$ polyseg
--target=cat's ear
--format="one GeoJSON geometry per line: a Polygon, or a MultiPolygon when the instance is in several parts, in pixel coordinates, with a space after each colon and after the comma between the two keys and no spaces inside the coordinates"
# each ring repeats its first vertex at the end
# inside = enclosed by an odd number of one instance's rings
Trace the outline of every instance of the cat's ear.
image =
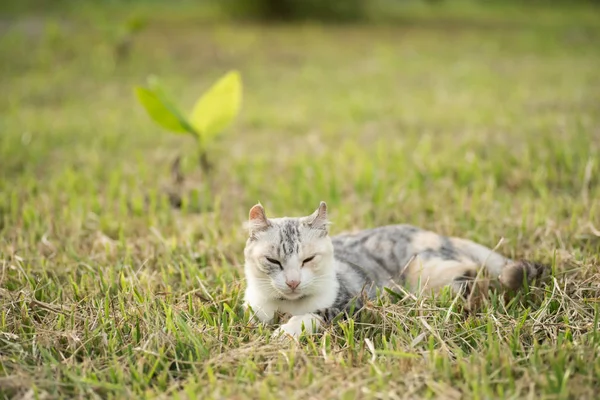
{"type": "Polygon", "coordinates": [[[317,210],[308,218],[308,224],[311,228],[327,230],[329,223],[327,216],[327,206],[325,202],[321,201],[319,206],[317,210]]]}
{"type": "Polygon", "coordinates": [[[258,232],[268,229],[272,225],[266,216],[265,211],[262,205],[258,203],[251,208],[249,214],[248,228],[251,237],[258,232]]]}

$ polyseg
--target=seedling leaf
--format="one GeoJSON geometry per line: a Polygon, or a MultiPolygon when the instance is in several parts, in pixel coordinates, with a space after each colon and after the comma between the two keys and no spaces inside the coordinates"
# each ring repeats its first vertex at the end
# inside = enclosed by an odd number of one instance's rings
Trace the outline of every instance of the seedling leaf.
{"type": "Polygon", "coordinates": [[[167,105],[155,91],[142,87],[136,87],[135,92],[136,96],[151,118],[160,126],[168,130],[179,133],[189,133],[189,131],[182,122],[182,117],[172,108],[167,105]]]}
{"type": "Polygon", "coordinates": [[[189,118],[194,129],[200,134],[203,141],[209,140],[216,136],[229,125],[233,122],[239,111],[241,103],[242,93],[242,86],[240,74],[236,71],[231,71],[220,79],[202,95],[195,105],[189,118]]]}

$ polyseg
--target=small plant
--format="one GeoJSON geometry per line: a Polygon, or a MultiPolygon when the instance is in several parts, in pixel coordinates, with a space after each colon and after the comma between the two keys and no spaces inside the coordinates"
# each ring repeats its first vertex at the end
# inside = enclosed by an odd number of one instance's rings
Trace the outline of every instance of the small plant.
{"type": "Polygon", "coordinates": [[[127,59],[131,52],[134,42],[135,36],[147,27],[147,22],[145,19],[138,17],[131,17],[121,24],[116,26],[112,33],[114,44],[114,52],[116,61],[122,61],[127,59]]]}
{"type": "Polygon", "coordinates": [[[185,133],[192,135],[196,140],[198,156],[201,168],[208,173],[207,145],[213,140],[227,127],[231,124],[239,112],[242,96],[242,84],[240,74],[236,71],[230,71],[222,77],[207,90],[196,102],[190,113],[186,116],[165,94],[156,77],[149,78],[148,87],[135,87],[135,93],[138,100],[150,116],[158,125],[167,130],[178,134],[185,133]]]}

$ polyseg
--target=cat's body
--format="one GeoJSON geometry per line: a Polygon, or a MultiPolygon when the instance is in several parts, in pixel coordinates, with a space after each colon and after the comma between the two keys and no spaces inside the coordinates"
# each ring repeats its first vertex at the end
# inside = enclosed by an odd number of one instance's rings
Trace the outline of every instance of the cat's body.
{"type": "Polygon", "coordinates": [[[481,273],[509,288],[515,289],[522,285],[525,275],[530,280],[539,276],[544,271],[539,264],[522,261],[516,263],[486,247],[464,239],[447,237],[408,225],[391,225],[333,237],[328,236],[325,203],[321,203],[319,209],[309,217],[267,219],[261,205],[254,206],[250,213],[250,236],[245,250],[247,287],[244,300],[252,309],[256,318],[263,322],[271,322],[276,312],[288,313],[293,317],[278,330],[298,337],[303,327],[315,329],[342,312],[349,311],[348,307],[360,308],[362,295],[372,299],[378,288],[400,286],[411,292],[436,290],[449,285],[455,292],[465,295],[470,291],[472,283],[481,273]]]}

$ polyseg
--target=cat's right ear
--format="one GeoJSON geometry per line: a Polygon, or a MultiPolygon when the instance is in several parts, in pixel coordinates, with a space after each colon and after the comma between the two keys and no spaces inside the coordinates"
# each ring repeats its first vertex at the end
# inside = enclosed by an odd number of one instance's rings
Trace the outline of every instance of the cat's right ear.
{"type": "Polygon", "coordinates": [[[249,216],[248,227],[251,238],[257,233],[264,230],[268,229],[271,225],[270,221],[267,218],[263,207],[260,203],[255,205],[250,209],[249,216]]]}

